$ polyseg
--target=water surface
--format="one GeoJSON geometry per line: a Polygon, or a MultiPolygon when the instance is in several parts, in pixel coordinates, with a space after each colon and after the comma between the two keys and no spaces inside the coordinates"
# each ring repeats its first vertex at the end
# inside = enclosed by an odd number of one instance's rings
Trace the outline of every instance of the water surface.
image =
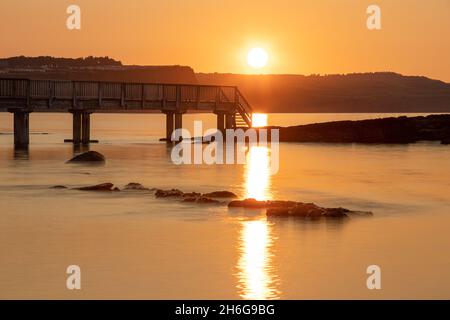
{"type": "MultiPolygon", "coordinates": [[[[71,117],[63,114],[31,114],[31,144],[28,152],[14,152],[10,134],[0,134],[0,298],[93,298],[204,299],[411,298],[450,298],[450,256],[447,251],[450,245],[450,147],[427,141],[409,145],[381,145],[294,143],[280,145],[280,172],[271,177],[267,168],[269,149],[256,146],[248,151],[246,165],[174,165],[170,158],[171,149],[157,140],[164,134],[164,118],[160,115],[93,115],[92,138],[102,141],[90,148],[104,154],[108,160],[105,166],[81,166],[64,164],[74,153],[73,147],[61,141],[70,137],[71,117]],[[73,187],[110,181],[121,187],[132,181],[159,188],[178,188],[184,191],[230,190],[242,197],[294,200],[375,212],[373,218],[352,218],[347,221],[307,222],[295,220],[268,220],[263,211],[230,210],[225,206],[201,206],[154,198],[150,193],[126,192],[109,194],[87,193],[70,190],[49,190],[50,186],[62,184],[73,187]],[[67,265],[78,264],[82,270],[82,290],[75,292],[65,289],[67,265]],[[382,291],[369,291],[366,286],[366,268],[374,263],[382,268],[382,291]]],[[[297,115],[269,115],[269,125],[290,125],[340,119],[360,119],[385,115],[297,115]]],[[[191,130],[193,119],[203,119],[205,128],[214,126],[215,118],[207,115],[187,115],[184,125],[191,130]]],[[[11,114],[0,114],[0,132],[11,132],[11,114]]]]}

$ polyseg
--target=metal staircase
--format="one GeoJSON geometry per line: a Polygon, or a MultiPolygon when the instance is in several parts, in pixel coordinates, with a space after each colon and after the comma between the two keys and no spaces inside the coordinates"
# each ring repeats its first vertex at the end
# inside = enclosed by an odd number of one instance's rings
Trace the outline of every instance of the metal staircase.
{"type": "Polygon", "coordinates": [[[251,128],[252,126],[252,109],[249,103],[248,102],[237,87],[236,88],[236,105],[235,124],[235,128],[251,128]]]}
{"type": "Polygon", "coordinates": [[[226,102],[224,103],[230,104],[234,106],[233,123],[233,129],[240,128],[252,128],[252,108],[248,102],[242,94],[237,87],[234,87],[233,94],[232,96],[226,94],[223,89],[220,92],[220,100],[226,102]]]}

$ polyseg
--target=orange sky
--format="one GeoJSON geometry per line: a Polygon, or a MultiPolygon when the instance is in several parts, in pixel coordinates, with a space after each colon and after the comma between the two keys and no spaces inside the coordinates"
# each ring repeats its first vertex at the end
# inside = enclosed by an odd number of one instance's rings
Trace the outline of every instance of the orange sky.
{"type": "Polygon", "coordinates": [[[354,0],[170,0],[0,0],[0,56],[25,55],[48,55],[74,57],[90,55],[108,55],[129,64],[165,65],[170,64],[190,65],[198,72],[226,72],[243,73],[252,72],[246,64],[245,55],[249,48],[259,46],[267,49],[270,56],[269,66],[257,72],[276,73],[320,74],[377,71],[394,71],[409,75],[423,75],[450,82],[450,0],[374,0],[370,1],[354,0]],[[65,27],[66,9],[69,4],[78,4],[82,10],[82,31],[70,31],[65,27]],[[366,6],[376,3],[382,8],[382,31],[369,31],[366,27],[366,6]]]}

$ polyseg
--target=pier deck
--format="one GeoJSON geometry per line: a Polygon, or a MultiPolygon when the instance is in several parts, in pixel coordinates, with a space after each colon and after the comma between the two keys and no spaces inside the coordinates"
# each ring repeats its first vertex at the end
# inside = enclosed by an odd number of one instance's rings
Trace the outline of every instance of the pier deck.
{"type": "Polygon", "coordinates": [[[27,146],[29,142],[29,126],[30,112],[69,112],[73,114],[73,143],[90,143],[90,114],[97,112],[120,113],[139,113],[161,112],[166,114],[166,140],[170,141],[173,130],[182,128],[182,115],[187,112],[194,112],[213,113],[217,115],[217,128],[221,130],[252,126],[252,108],[236,86],[220,86],[189,84],[133,83],[94,81],[34,80],[28,79],[0,78],[0,111],[7,111],[14,114],[14,141],[16,146],[27,146]]]}

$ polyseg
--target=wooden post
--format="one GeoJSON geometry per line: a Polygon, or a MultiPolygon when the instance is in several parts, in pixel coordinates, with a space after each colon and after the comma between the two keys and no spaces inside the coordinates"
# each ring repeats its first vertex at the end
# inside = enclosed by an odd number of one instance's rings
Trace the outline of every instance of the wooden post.
{"type": "Polygon", "coordinates": [[[177,112],[176,114],[175,112],[175,129],[181,129],[182,127],[182,114],[181,112],[177,112]]]}
{"type": "Polygon", "coordinates": [[[98,107],[101,108],[102,106],[103,89],[102,83],[100,82],[98,82],[98,107]]]}
{"type": "Polygon", "coordinates": [[[174,129],[174,113],[172,112],[166,112],[166,142],[171,142],[171,136],[174,129]]]}
{"type": "Polygon", "coordinates": [[[125,107],[125,98],[126,92],[125,83],[122,83],[121,86],[121,100],[120,104],[122,108],[125,107]]]}
{"type": "MultiPolygon", "coordinates": [[[[175,115],[175,130],[180,129],[182,129],[182,112],[176,112],[175,115]]],[[[180,137],[179,141],[180,141],[183,139],[180,137]]]]}
{"type": "Polygon", "coordinates": [[[231,113],[227,113],[226,116],[226,129],[235,129],[235,115],[231,113]]]}
{"type": "Polygon", "coordinates": [[[16,148],[24,148],[28,147],[29,143],[29,112],[21,111],[16,111],[13,113],[14,117],[14,143],[16,148]]]}
{"type": "Polygon", "coordinates": [[[76,108],[77,102],[77,97],[76,99],[77,93],[77,88],[76,83],[74,80],[72,83],[72,107],[75,108],[76,108]]]}
{"type": "Polygon", "coordinates": [[[89,144],[90,142],[90,113],[87,112],[83,112],[82,115],[82,143],[85,144],[89,144]]]}
{"type": "Polygon", "coordinates": [[[82,113],[79,111],[74,111],[72,112],[73,116],[73,143],[75,144],[79,144],[81,143],[82,135],[82,131],[81,133],[82,127],[82,113]]]}
{"type": "Polygon", "coordinates": [[[143,110],[145,107],[146,98],[145,95],[145,86],[143,83],[141,86],[141,106],[143,110]]]}
{"type": "Polygon", "coordinates": [[[223,135],[225,132],[225,120],[224,113],[222,112],[216,112],[217,116],[217,127],[218,131],[222,132],[223,135]]]}

